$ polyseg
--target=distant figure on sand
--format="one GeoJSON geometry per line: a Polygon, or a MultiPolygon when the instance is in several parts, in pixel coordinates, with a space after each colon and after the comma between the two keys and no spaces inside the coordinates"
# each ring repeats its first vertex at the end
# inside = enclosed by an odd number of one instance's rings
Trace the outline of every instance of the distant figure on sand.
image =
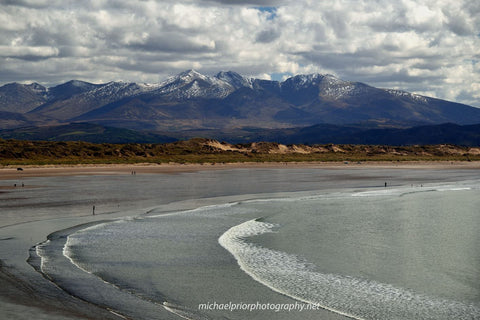
{"type": "Polygon", "coordinates": [[[93,205],[93,208],[92,215],[95,215],[95,205],[93,205]]]}
{"type": "Polygon", "coordinates": [[[385,187],[387,187],[387,182],[385,182],[385,187]]]}

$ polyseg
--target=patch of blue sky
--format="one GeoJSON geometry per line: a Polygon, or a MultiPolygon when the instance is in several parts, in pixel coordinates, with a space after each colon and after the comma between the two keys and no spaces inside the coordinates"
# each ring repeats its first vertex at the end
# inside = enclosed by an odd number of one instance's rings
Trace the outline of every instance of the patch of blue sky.
{"type": "Polygon", "coordinates": [[[274,73],[270,74],[271,79],[275,81],[283,81],[293,76],[291,73],[285,72],[283,73],[274,73]]]}
{"type": "Polygon", "coordinates": [[[260,11],[260,12],[264,12],[269,13],[268,20],[273,20],[277,15],[277,8],[275,7],[270,7],[264,6],[266,7],[261,6],[263,7],[256,7],[254,8],[260,11]]]}

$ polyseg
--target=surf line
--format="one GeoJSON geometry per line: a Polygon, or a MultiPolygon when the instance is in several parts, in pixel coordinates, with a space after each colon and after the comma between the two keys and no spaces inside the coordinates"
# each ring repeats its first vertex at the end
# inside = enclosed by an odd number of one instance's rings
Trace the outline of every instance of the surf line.
{"type": "MultiPolygon", "coordinates": [[[[132,298],[131,303],[134,305],[139,302],[145,304],[156,306],[183,318],[192,320],[197,318],[180,315],[182,311],[174,312],[167,302],[161,302],[152,300],[141,296],[130,290],[125,289],[105,280],[101,277],[84,268],[79,264],[75,262],[71,255],[69,245],[72,245],[72,235],[102,227],[111,223],[126,222],[121,219],[117,219],[84,224],[55,232],[49,235],[47,240],[36,245],[30,249],[30,255],[28,262],[33,268],[60,290],[71,297],[90,304],[105,310],[123,319],[132,319],[132,315],[127,315],[126,311],[114,306],[108,299],[100,302],[89,299],[83,295],[69,289],[58,283],[55,276],[51,276],[50,271],[45,268],[45,264],[50,262],[45,253],[45,247],[50,246],[54,242],[59,241],[58,248],[54,250],[58,256],[65,260],[66,263],[76,270],[78,270],[83,274],[87,274],[93,279],[95,288],[103,290],[113,290],[118,293],[132,298]]],[[[150,317],[145,317],[145,319],[153,318],[150,310],[150,317]]],[[[175,308],[180,310],[180,307],[175,308]]],[[[139,319],[144,319],[140,316],[139,319]]]]}
{"type": "MultiPolygon", "coordinates": [[[[276,292],[304,303],[312,304],[312,302],[300,297],[293,295],[291,295],[275,287],[255,274],[241,258],[241,253],[240,252],[247,248],[251,249],[257,247],[244,241],[244,239],[253,236],[273,232],[272,229],[276,225],[268,223],[262,222],[261,223],[262,217],[250,220],[229,229],[218,239],[220,245],[233,255],[241,269],[256,281],[266,286],[276,292]]],[[[358,316],[324,305],[313,303],[316,306],[328,311],[333,312],[352,319],[361,320],[368,320],[358,316]]]]}
{"type": "Polygon", "coordinates": [[[263,222],[259,219],[253,219],[228,229],[218,240],[219,244],[233,255],[241,269],[256,281],[281,294],[302,302],[315,305],[320,308],[351,318],[361,320],[375,318],[388,318],[392,316],[400,318],[415,318],[434,319],[480,319],[480,308],[473,304],[466,304],[461,302],[432,297],[371,280],[361,279],[343,275],[325,274],[315,271],[314,266],[296,255],[266,248],[246,241],[248,237],[274,232],[275,224],[263,222]],[[376,307],[365,309],[366,301],[376,307]]]}
{"type": "MultiPolygon", "coordinates": [[[[75,236],[83,233],[105,228],[112,224],[123,223],[128,223],[137,219],[141,220],[151,218],[160,218],[175,215],[194,213],[200,210],[206,210],[214,208],[222,208],[236,205],[236,202],[219,205],[214,205],[197,208],[189,210],[185,210],[152,216],[144,216],[154,211],[155,207],[146,212],[144,215],[130,216],[109,220],[103,220],[84,224],[56,232],[53,234],[62,233],[61,237],[54,236],[54,238],[63,242],[61,253],[62,257],[66,259],[70,265],[84,273],[88,274],[101,282],[106,286],[140,301],[157,306],[181,318],[189,320],[202,320],[208,318],[189,310],[184,306],[175,305],[167,301],[158,301],[138,294],[137,292],[123,288],[86,269],[80,264],[75,261],[71,247],[77,244],[75,236]]],[[[110,304],[93,302],[81,297],[57,284],[53,278],[49,276],[48,272],[42,267],[39,271],[60,289],[73,297],[105,309],[111,313],[116,315],[124,319],[131,319],[131,316],[125,315],[123,311],[109,306],[110,304]]],[[[46,262],[47,258],[42,254],[43,246],[49,245],[50,239],[45,242],[39,244],[36,248],[37,255],[41,258],[41,263],[46,262]]]]}

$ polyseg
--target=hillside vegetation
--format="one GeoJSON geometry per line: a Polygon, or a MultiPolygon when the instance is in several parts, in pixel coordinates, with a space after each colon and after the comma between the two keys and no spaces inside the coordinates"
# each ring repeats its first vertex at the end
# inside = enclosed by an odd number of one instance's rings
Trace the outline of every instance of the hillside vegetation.
{"type": "Polygon", "coordinates": [[[480,148],[461,147],[452,145],[435,145],[396,147],[388,146],[356,145],[284,145],[276,143],[261,142],[235,145],[208,139],[194,139],[163,144],[139,143],[121,144],[98,144],[83,142],[58,142],[36,141],[4,140],[0,139],[0,165],[9,165],[32,164],[36,165],[49,164],[133,163],[181,163],[250,162],[292,162],[315,161],[408,161],[423,160],[438,161],[443,160],[454,161],[480,161],[480,148]]]}

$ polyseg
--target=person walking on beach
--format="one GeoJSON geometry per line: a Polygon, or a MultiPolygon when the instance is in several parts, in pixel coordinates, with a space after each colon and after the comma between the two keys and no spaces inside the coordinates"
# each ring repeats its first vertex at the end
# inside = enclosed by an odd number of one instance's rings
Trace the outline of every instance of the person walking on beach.
{"type": "Polygon", "coordinates": [[[92,215],[95,215],[95,205],[93,205],[92,215]]]}

